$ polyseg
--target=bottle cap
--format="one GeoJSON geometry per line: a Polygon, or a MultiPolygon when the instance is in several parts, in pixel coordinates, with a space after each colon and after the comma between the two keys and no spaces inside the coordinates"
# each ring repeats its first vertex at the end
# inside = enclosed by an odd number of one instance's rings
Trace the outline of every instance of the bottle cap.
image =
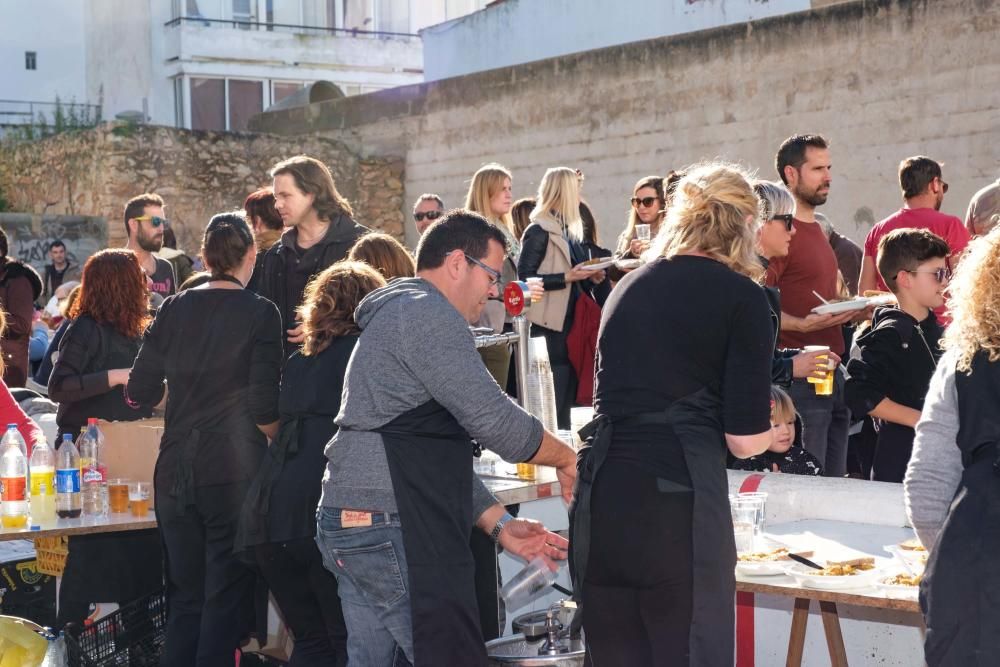
{"type": "Polygon", "coordinates": [[[31,525],[30,528],[31,531],[39,531],[41,530],[41,526],[39,525],[31,525]]]}

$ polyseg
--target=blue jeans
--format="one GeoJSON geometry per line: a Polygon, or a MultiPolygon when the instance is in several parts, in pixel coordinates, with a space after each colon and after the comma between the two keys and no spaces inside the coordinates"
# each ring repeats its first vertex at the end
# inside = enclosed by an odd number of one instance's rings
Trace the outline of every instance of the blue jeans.
{"type": "Polygon", "coordinates": [[[815,456],[823,467],[823,475],[830,477],[844,477],[847,472],[847,457],[848,433],[851,415],[845,401],[845,373],[842,365],[836,371],[833,394],[829,396],[817,396],[813,385],[802,379],[795,379],[788,392],[803,423],[802,441],[804,449],[815,456]]]}
{"type": "Polygon", "coordinates": [[[317,514],[317,542],[325,565],[336,577],[348,633],[347,648],[351,667],[391,667],[413,662],[412,626],[406,564],[400,520],[397,514],[373,513],[371,527],[342,528],[340,508],[320,507],[317,514]]]}

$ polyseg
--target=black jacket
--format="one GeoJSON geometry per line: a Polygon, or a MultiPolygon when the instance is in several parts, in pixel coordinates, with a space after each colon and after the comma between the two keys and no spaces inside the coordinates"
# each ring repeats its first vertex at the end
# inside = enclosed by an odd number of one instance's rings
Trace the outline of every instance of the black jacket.
{"type": "Polygon", "coordinates": [[[860,349],[860,358],[852,358],[847,365],[846,403],[854,415],[867,415],[885,398],[917,410],[922,409],[929,382],[941,353],[938,343],[943,330],[933,313],[919,323],[913,317],[896,307],[883,307],[875,310],[871,328],[857,339],[857,344],[860,349]]]}
{"type": "MultiPolygon", "coordinates": [[[[301,302],[304,288],[311,278],[336,262],[344,259],[357,239],[371,230],[340,214],[331,223],[325,236],[318,243],[304,251],[297,250],[297,229],[293,227],[284,233],[279,241],[272,246],[263,257],[258,294],[273,302],[277,306],[281,316],[283,329],[294,329],[295,310],[301,302]]],[[[284,340],[285,359],[297,348],[284,340]]]]}
{"type": "MultiPolygon", "coordinates": [[[[792,348],[779,348],[781,325],[781,313],[780,292],[778,288],[761,285],[770,307],[774,338],[774,352],[772,362],[772,383],[786,388],[791,385],[793,378],[792,358],[801,352],[801,350],[792,348]]],[[[762,265],[767,268],[767,259],[761,258],[762,265]]]]}

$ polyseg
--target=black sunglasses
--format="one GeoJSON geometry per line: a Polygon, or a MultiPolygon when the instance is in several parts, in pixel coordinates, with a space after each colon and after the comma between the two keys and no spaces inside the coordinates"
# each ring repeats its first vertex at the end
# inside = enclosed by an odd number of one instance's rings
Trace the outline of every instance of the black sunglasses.
{"type": "Polygon", "coordinates": [[[775,220],[784,222],[785,227],[788,232],[790,232],[793,230],[793,226],[794,214],[782,214],[772,216],[772,221],[775,220]]]}
{"type": "Polygon", "coordinates": [[[648,208],[652,206],[659,201],[659,197],[648,197],[642,198],[632,197],[631,202],[632,206],[638,208],[640,205],[644,207],[648,208]]]}
{"type": "Polygon", "coordinates": [[[413,213],[414,221],[420,222],[426,217],[427,219],[432,221],[437,219],[443,215],[443,212],[438,210],[431,210],[433,211],[413,213]]]}

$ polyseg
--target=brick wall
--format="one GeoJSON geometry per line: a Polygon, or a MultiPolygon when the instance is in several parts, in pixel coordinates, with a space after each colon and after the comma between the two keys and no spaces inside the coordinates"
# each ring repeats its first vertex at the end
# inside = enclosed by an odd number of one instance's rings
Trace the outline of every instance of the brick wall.
{"type": "MultiPolygon", "coordinates": [[[[405,211],[420,192],[439,192],[449,206],[461,204],[472,173],[483,163],[497,159],[513,170],[515,196],[531,195],[546,167],[566,164],[586,171],[584,194],[597,211],[604,243],[609,246],[623,227],[632,186],[639,177],[718,156],[742,162],[774,180],[773,156],[781,140],[796,132],[823,132],[833,143],[834,180],[829,202],[823,209],[842,233],[860,241],[872,223],[901,206],[896,173],[900,159],[920,152],[945,162],[945,178],[952,185],[943,210],[961,216],[973,192],[1000,176],[1000,145],[995,134],[1000,121],[1000,3],[983,0],[857,0],[810,11],[695,33],[641,42],[362,96],[258,117],[253,127],[286,134],[318,133],[344,142],[363,155],[405,155],[405,211]]],[[[411,223],[406,224],[410,241],[416,236],[411,223]]]]}

